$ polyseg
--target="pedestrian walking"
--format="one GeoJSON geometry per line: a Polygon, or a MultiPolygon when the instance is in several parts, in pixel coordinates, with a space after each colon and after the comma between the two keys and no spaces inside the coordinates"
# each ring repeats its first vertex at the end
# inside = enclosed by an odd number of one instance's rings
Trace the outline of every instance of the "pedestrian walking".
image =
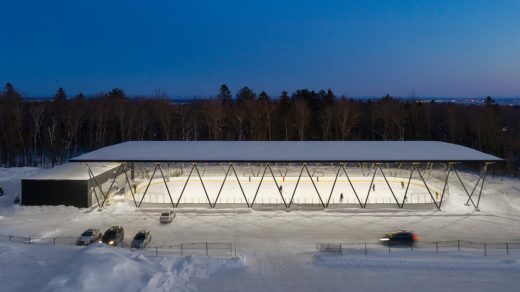
{"type": "Polygon", "coordinates": [[[339,200],[341,204],[343,201],[343,197],[344,199],[343,193],[340,194],[340,199],[339,200]]]}
{"type": "Polygon", "coordinates": [[[404,189],[404,183],[405,182],[401,181],[401,188],[404,189]]]}
{"type": "Polygon", "coordinates": [[[372,184],[372,191],[375,191],[375,184],[372,184]]]}

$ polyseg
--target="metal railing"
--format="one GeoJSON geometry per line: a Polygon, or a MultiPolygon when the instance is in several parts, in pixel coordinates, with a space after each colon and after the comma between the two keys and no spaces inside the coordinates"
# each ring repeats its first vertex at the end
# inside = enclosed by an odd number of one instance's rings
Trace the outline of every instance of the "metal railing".
{"type": "MultiPolygon", "coordinates": [[[[185,256],[189,255],[204,256],[217,256],[222,257],[237,256],[236,245],[229,243],[203,242],[191,243],[178,243],[166,246],[150,245],[144,248],[132,248],[130,240],[123,240],[118,245],[118,247],[128,249],[133,252],[136,252],[148,255],[163,256],[185,256]]],[[[65,236],[63,237],[36,237],[26,236],[0,235],[0,241],[12,242],[28,244],[51,245],[75,245],[78,237],[65,236]]]]}
{"type": "Polygon", "coordinates": [[[391,253],[407,251],[423,251],[435,253],[450,252],[465,252],[481,254],[485,256],[502,255],[520,254],[520,242],[493,243],[475,242],[463,240],[454,240],[450,241],[420,241],[410,245],[385,245],[371,242],[343,243],[316,243],[315,252],[322,255],[363,255],[367,256],[370,254],[391,253]]]}

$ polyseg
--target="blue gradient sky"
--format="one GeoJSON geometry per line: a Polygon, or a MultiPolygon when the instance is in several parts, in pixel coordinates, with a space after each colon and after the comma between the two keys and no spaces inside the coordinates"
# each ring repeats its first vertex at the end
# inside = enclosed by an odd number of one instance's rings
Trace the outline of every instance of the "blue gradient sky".
{"type": "Polygon", "coordinates": [[[354,96],[378,96],[388,93],[398,96],[410,96],[414,91],[417,96],[499,96],[520,95],[520,0],[482,1],[390,1],[270,1],[91,1],[21,1],[2,1],[0,23],[0,83],[11,82],[27,96],[52,95],[60,85],[71,95],[79,92],[93,94],[119,86],[131,95],[148,94],[160,90],[172,96],[189,95],[214,95],[222,83],[227,83],[234,92],[244,85],[276,95],[283,90],[332,88],[336,93],[354,96]]]}

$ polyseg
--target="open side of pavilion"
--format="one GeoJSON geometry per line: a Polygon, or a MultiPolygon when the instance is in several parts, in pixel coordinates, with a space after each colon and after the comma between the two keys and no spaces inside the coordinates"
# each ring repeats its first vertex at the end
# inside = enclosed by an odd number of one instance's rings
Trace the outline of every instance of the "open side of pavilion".
{"type": "MultiPolygon", "coordinates": [[[[346,177],[357,199],[357,206],[366,209],[371,190],[370,186],[365,198],[360,197],[351,181],[347,165],[372,165],[371,185],[379,172],[388,187],[398,208],[403,208],[406,202],[412,176],[415,172],[424,185],[436,208],[440,210],[445,196],[449,177],[454,173],[468,197],[467,203],[478,209],[489,164],[503,161],[503,159],[460,145],[435,141],[131,141],[102,148],[71,159],[70,162],[83,163],[90,169],[89,163],[105,163],[116,162],[120,164],[114,179],[124,174],[125,180],[125,187],[128,186],[136,207],[140,207],[156,174],[162,178],[172,207],[178,208],[190,178],[195,177],[200,181],[210,208],[215,208],[226,181],[232,180],[238,182],[247,206],[251,208],[257,203],[256,199],[265,177],[272,177],[280,194],[280,199],[285,208],[292,208],[294,196],[302,178],[309,179],[318,196],[321,207],[328,209],[333,190],[340,175],[346,177]],[[192,163],[185,184],[176,200],[173,200],[161,163],[192,163]],[[293,194],[288,198],[284,197],[271,165],[289,163],[301,166],[293,194]],[[206,163],[217,163],[227,165],[225,175],[215,199],[211,200],[198,165],[206,163]],[[410,164],[410,174],[407,180],[404,197],[398,199],[388,180],[382,165],[389,163],[410,164]],[[312,163],[325,163],[336,167],[336,173],[330,195],[320,194],[308,165],[312,163]],[[262,168],[258,171],[259,183],[252,199],[247,197],[241,184],[235,165],[246,163],[260,164],[262,168]],[[442,163],[447,166],[439,201],[435,199],[432,191],[419,168],[420,163],[431,167],[434,163],[442,163]],[[134,163],[150,163],[155,166],[144,193],[136,200],[135,187],[132,183],[134,163]],[[473,187],[469,188],[463,183],[457,170],[457,166],[463,163],[478,163],[482,165],[479,177],[473,187]],[[127,173],[130,169],[131,175],[127,173]]],[[[99,188],[103,197],[99,206],[103,207],[111,191],[105,192],[99,188]]]]}

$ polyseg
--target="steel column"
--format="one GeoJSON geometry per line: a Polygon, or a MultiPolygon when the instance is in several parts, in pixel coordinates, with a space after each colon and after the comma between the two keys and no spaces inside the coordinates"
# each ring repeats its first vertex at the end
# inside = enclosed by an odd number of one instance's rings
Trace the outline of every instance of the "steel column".
{"type": "Polygon", "coordinates": [[[342,167],[344,172],[355,195],[357,200],[360,205],[361,207],[362,205],[361,201],[357,193],[349,176],[344,165],[342,167]]]}
{"type": "Polygon", "coordinates": [[[311,175],[309,170],[308,169],[306,164],[304,164],[304,166],[310,179],[311,179],[311,181],[317,193],[321,203],[323,207],[323,208],[327,208],[326,207],[317,188],[311,175]]]}
{"type": "Polygon", "coordinates": [[[175,205],[171,196],[171,194],[165,178],[161,167],[160,164],[157,164],[161,175],[163,179],[165,186],[171,202],[172,204],[173,209],[175,206],[175,205]]]}
{"type": "MultiPolygon", "coordinates": [[[[435,200],[432,194],[430,189],[427,184],[420,170],[418,169],[417,168],[418,173],[426,188],[431,198],[438,210],[440,210],[440,207],[435,200]]],[[[412,167],[414,167],[413,164],[412,167]]]]}
{"type": "Polygon", "coordinates": [[[377,172],[377,168],[376,170],[375,168],[373,176],[371,180],[371,183],[370,183],[368,192],[366,197],[365,200],[363,207],[363,208],[367,208],[366,207],[370,193],[372,189],[373,181],[374,183],[375,176],[377,172]]]}
{"type": "Polygon", "coordinates": [[[260,188],[262,183],[265,176],[265,174],[267,170],[267,165],[264,169],[262,176],[256,191],[252,201],[250,207],[253,207],[255,201],[260,188]]]}
{"type": "Polygon", "coordinates": [[[134,193],[132,185],[130,183],[126,169],[126,162],[125,165],[124,172],[126,180],[126,181],[130,189],[135,206],[136,207],[138,207],[137,202],[136,202],[134,193]]]}
{"type": "Polygon", "coordinates": [[[178,207],[179,204],[185,190],[191,176],[194,168],[195,166],[195,164],[193,163],[186,181],[180,194],[176,205],[175,207],[178,207]]]}
{"type": "Polygon", "coordinates": [[[335,187],[337,181],[341,168],[341,162],[338,167],[338,170],[337,170],[333,185],[331,189],[331,191],[328,199],[327,202],[326,206],[328,207],[329,204],[335,187]]]}
{"type": "MultiPolygon", "coordinates": [[[[378,167],[382,174],[387,184],[387,185],[389,188],[399,208],[402,208],[402,206],[400,205],[398,200],[393,191],[393,190],[390,185],[383,171],[380,166],[380,164],[375,165],[378,167]]],[[[377,172],[377,169],[376,170],[377,172]]]]}
{"type": "Polygon", "coordinates": [[[87,165],[88,171],[89,171],[91,176],[95,183],[98,187],[100,191],[104,198],[106,197],[106,196],[96,179],[95,176],[92,171],[88,164],[89,163],[85,163],[86,167],[87,165]]]}
{"type": "Polygon", "coordinates": [[[446,188],[448,183],[449,176],[451,171],[451,164],[448,164],[448,168],[447,173],[444,184],[441,196],[441,199],[439,205],[439,209],[441,208],[443,201],[445,193],[446,188]]]}
{"type": "Polygon", "coordinates": [[[143,195],[138,205],[138,207],[140,207],[149,188],[149,186],[150,186],[154,176],[158,167],[158,164],[156,164],[156,167],[154,169],[152,176],[151,176],[147,186],[144,193],[143,194],[143,195]]]}
{"type": "MultiPolygon", "coordinates": [[[[487,163],[481,170],[479,177],[477,181],[477,182],[473,188],[471,193],[470,196],[472,197],[474,193],[474,192],[478,186],[478,185],[483,178],[485,177],[485,173],[487,172],[487,163]]],[[[466,203],[467,206],[469,202],[469,199],[466,203]]],[[[476,208],[478,208],[478,203],[477,206],[476,208]]]]}
{"type": "Polygon", "coordinates": [[[122,163],[118,168],[116,172],[116,174],[112,181],[112,182],[108,190],[107,195],[104,199],[102,203],[101,207],[104,207],[104,204],[107,198],[109,197],[111,189],[112,189],[114,182],[115,184],[115,180],[116,180],[123,165],[122,163]]]}
{"type": "Polygon", "coordinates": [[[229,164],[229,165],[226,171],[225,176],[218,193],[214,203],[213,204],[212,208],[214,208],[215,207],[222,190],[225,183],[230,170],[231,170],[231,165],[233,164],[229,164]]]}
{"type": "Polygon", "coordinates": [[[231,167],[234,173],[240,188],[246,202],[246,204],[249,208],[249,204],[245,193],[243,189],[242,185],[235,169],[232,163],[231,166],[231,167]]]}
{"type": "MultiPolygon", "coordinates": [[[[97,193],[95,186],[92,187],[92,188],[94,191],[95,196],[98,206],[100,206],[100,205],[97,193]]],[[[87,174],[88,173],[90,179],[92,179],[91,172],[90,174],[90,169],[87,170],[87,174]]],[[[88,168],[88,164],[87,167],[88,168]]]]}
{"type": "MultiPolygon", "coordinates": [[[[473,200],[472,199],[470,194],[467,189],[465,185],[462,181],[460,177],[456,168],[455,169],[455,165],[452,166],[452,167],[459,181],[463,187],[463,188],[467,195],[469,199],[467,200],[471,202],[475,209],[477,209],[477,207],[473,200]]],[[[476,186],[480,180],[481,175],[480,177],[479,175],[479,180],[478,178],[476,185],[475,183],[475,188],[476,186]]],[[[469,205],[467,202],[466,205],[469,205]]],[[[475,189],[474,187],[473,191],[475,189]]],[[[481,174],[482,176],[482,173],[481,174]]]]}
{"type": "Polygon", "coordinates": [[[196,171],[202,185],[204,191],[208,200],[208,202],[210,206],[211,209],[212,205],[208,194],[204,184],[201,176],[197,166],[198,165],[194,164],[194,167],[196,171]]]}
{"type": "Polygon", "coordinates": [[[478,209],[482,192],[484,186],[484,182],[486,177],[487,171],[487,166],[492,163],[490,163],[486,162],[488,163],[485,163],[484,170],[484,174],[483,176],[481,185],[477,202],[477,209],[475,210],[480,210],[478,209]]]}
{"type": "Polygon", "coordinates": [[[412,166],[411,170],[407,184],[407,185],[403,199],[401,206],[401,208],[403,208],[405,203],[407,200],[407,195],[411,181],[413,175],[414,169],[413,165],[415,164],[413,163],[412,162],[412,166]]]}
{"type": "Polygon", "coordinates": [[[267,167],[269,170],[272,176],[275,183],[277,189],[286,208],[288,208],[288,206],[284,198],[279,186],[272,170],[269,163],[268,162],[267,167]]]}
{"type": "Polygon", "coordinates": [[[293,193],[290,200],[289,205],[289,209],[292,204],[293,200],[294,197],[298,186],[304,169],[304,165],[306,164],[303,164],[299,175],[297,181],[297,182],[293,191],[293,193]]]}

